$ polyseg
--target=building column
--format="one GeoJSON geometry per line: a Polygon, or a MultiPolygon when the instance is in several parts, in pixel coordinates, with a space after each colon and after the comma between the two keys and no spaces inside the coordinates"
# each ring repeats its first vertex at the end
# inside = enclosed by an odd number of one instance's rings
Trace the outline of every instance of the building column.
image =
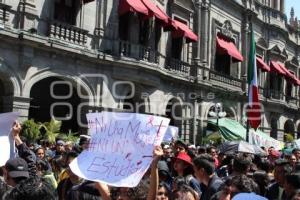
{"type": "Polygon", "coordinates": [[[276,2],[275,9],[279,11],[280,11],[280,0],[276,0],[276,2]]]}
{"type": "Polygon", "coordinates": [[[197,55],[195,61],[196,59],[197,64],[199,64],[201,57],[201,36],[202,38],[201,31],[201,21],[202,17],[201,16],[202,12],[200,11],[202,11],[201,6],[201,0],[197,0],[195,4],[196,4],[196,14],[197,18],[196,16],[197,21],[196,19],[197,25],[197,30],[198,38],[199,38],[197,42],[197,55]]]}
{"type": "MultiPolygon", "coordinates": [[[[245,80],[246,82],[247,74],[248,56],[249,39],[249,35],[251,19],[249,19],[250,17],[248,12],[246,10],[243,21],[241,37],[242,49],[242,53],[244,57],[244,61],[240,64],[241,67],[239,71],[241,73],[237,74],[241,77],[240,78],[245,80]]],[[[242,89],[245,91],[247,91],[247,84],[243,84],[242,89]]]]}
{"type": "Polygon", "coordinates": [[[283,13],[285,13],[285,0],[280,0],[280,11],[283,13]]]}
{"type": "Polygon", "coordinates": [[[202,3],[202,10],[201,33],[200,38],[201,42],[201,61],[204,63],[209,63],[208,58],[209,48],[208,50],[209,36],[209,29],[210,25],[209,20],[209,4],[208,0],[203,0],[202,3]]]}
{"type": "Polygon", "coordinates": [[[15,96],[10,96],[8,97],[3,97],[4,109],[5,112],[19,112],[20,114],[19,120],[22,121],[23,121],[27,120],[29,115],[30,101],[31,100],[29,97],[15,96]]]}
{"type": "Polygon", "coordinates": [[[103,36],[104,38],[104,34],[106,15],[106,9],[105,4],[106,6],[106,0],[96,0],[96,20],[94,33],[95,41],[95,48],[98,49],[100,44],[101,44],[102,40],[103,36]]]}
{"type": "Polygon", "coordinates": [[[35,0],[20,0],[19,7],[20,16],[19,23],[19,28],[25,30],[37,31],[37,24],[36,22],[38,18],[38,14],[37,12],[35,0]]]}

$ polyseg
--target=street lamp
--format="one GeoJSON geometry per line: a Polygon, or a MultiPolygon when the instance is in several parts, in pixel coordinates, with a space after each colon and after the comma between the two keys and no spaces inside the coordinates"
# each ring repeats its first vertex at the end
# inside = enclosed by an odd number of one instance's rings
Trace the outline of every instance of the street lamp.
{"type": "Polygon", "coordinates": [[[216,103],[214,107],[215,108],[214,111],[209,111],[209,116],[214,117],[218,118],[217,119],[217,125],[218,127],[219,118],[221,118],[225,117],[227,113],[224,111],[222,111],[222,104],[220,103],[216,103]]]}

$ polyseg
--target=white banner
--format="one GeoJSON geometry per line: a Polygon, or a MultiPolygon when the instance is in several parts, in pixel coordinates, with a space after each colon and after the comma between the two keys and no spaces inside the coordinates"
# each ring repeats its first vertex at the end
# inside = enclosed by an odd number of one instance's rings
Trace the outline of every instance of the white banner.
{"type": "Polygon", "coordinates": [[[0,162],[0,166],[4,166],[7,160],[8,160],[15,157],[15,147],[13,138],[11,134],[10,134],[13,123],[16,121],[19,115],[20,114],[15,112],[12,112],[8,113],[4,113],[0,114],[0,147],[1,151],[0,162]]]}
{"type": "Polygon", "coordinates": [[[88,180],[102,182],[112,186],[121,187],[136,187],[152,162],[152,153],[155,146],[161,143],[167,128],[170,120],[166,118],[156,116],[133,113],[123,113],[103,112],[101,113],[93,113],[87,114],[88,125],[91,138],[88,149],[82,152],[70,165],[71,170],[77,175],[88,180]]]}
{"type": "Polygon", "coordinates": [[[250,144],[254,144],[260,147],[262,147],[262,146],[268,149],[268,148],[273,147],[277,150],[281,150],[284,146],[284,143],[277,140],[271,137],[264,133],[258,133],[256,132],[252,129],[250,129],[249,132],[249,142],[250,144]]]}
{"type": "Polygon", "coordinates": [[[168,127],[166,131],[165,135],[163,139],[164,142],[171,142],[173,140],[177,140],[178,138],[178,127],[172,126],[168,126],[168,127]]]}

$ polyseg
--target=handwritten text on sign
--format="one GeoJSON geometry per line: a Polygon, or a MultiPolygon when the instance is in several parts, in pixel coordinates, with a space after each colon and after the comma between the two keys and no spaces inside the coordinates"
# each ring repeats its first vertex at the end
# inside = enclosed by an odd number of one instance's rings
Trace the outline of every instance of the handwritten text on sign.
{"type": "Polygon", "coordinates": [[[72,171],[79,176],[86,179],[94,181],[99,181],[113,186],[122,187],[134,187],[138,184],[142,177],[149,167],[152,161],[152,153],[155,145],[160,145],[169,123],[169,119],[156,116],[133,113],[123,113],[103,112],[101,113],[93,113],[87,114],[88,125],[91,136],[91,138],[88,149],[80,154],[70,165],[72,171]]]}

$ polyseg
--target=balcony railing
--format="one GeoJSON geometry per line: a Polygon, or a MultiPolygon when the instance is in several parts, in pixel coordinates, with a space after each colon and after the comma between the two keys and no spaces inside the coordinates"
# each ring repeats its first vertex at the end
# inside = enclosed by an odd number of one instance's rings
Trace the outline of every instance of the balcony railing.
{"type": "Polygon", "coordinates": [[[139,44],[134,44],[127,41],[124,41],[120,40],[119,43],[119,55],[128,57],[135,58],[139,60],[143,60],[148,62],[157,63],[159,62],[158,56],[159,54],[158,52],[154,50],[149,47],[144,46],[139,44]]]}
{"type": "Polygon", "coordinates": [[[4,25],[5,24],[6,24],[9,19],[9,16],[10,12],[8,10],[10,7],[4,4],[1,4],[0,2],[0,28],[2,27],[3,29],[4,25]]]}
{"type": "Polygon", "coordinates": [[[291,104],[297,105],[298,99],[295,97],[294,97],[287,95],[286,97],[286,101],[291,104]]]}
{"type": "Polygon", "coordinates": [[[240,88],[242,87],[242,80],[238,79],[234,77],[229,76],[221,73],[219,73],[215,71],[211,70],[209,75],[209,79],[215,81],[223,83],[227,85],[229,85],[240,88]]]}
{"type": "Polygon", "coordinates": [[[270,92],[270,98],[279,100],[283,100],[283,96],[284,96],[282,92],[281,91],[273,90],[269,90],[270,92]]]}
{"type": "Polygon", "coordinates": [[[84,30],[74,26],[60,22],[55,21],[51,24],[50,29],[50,37],[53,38],[61,40],[75,44],[81,45],[85,45],[87,41],[87,37],[88,31],[86,30],[84,30]]]}
{"type": "Polygon", "coordinates": [[[167,70],[178,72],[183,74],[190,75],[190,71],[191,67],[188,63],[175,59],[172,58],[167,61],[166,69],[169,69],[167,70]]]}

